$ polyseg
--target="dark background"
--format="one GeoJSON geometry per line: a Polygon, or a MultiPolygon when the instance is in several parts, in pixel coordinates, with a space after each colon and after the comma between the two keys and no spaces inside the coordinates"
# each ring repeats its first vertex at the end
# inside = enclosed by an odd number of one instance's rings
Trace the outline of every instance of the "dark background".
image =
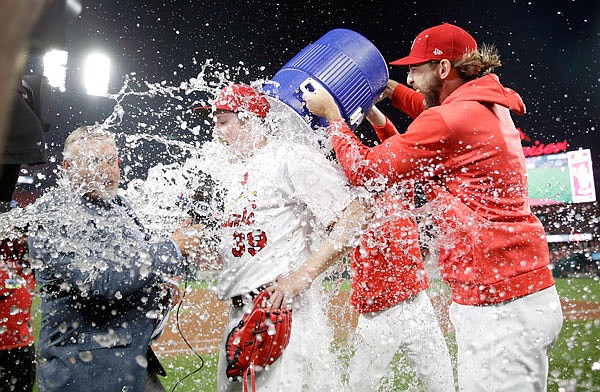
{"type": "MultiPolygon", "coordinates": [[[[498,47],[503,63],[496,71],[503,83],[521,94],[528,110],[526,115],[514,118],[516,124],[532,139],[547,143],[568,140],[570,149],[591,148],[598,194],[600,182],[600,152],[597,129],[599,122],[598,68],[600,35],[599,2],[578,0],[558,1],[515,0],[511,1],[349,1],[222,1],[169,0],[156,1],[83,1],[83,11],[66,29],[66,48],[70,55],[66,92],[55,92],[53,99],[56,115],[53,128],[47,135],[51,155],[57,157],[67,134],[80,125],[103,121],[113,112],[114,102],[102,97],[86,96],[80,79],[83,57],[96,48],[111,57],[112,64],[110,93],[116,93],[122,85],[125,75],[135,73],[136,80],[173,85],[197,76],[201,64],[210,59],[227,67],[246,67],[249,73],[235,76],[237,82],[270,77],[303,48],[332,29],[342,27],[361,33],[375,44],[388,62],[407,55],[413,39],[423,29],[445,22],[453,23],[469,31],[479,43],[491,43],[498,47]]],[[[184,99],[179,107],[157,117],[152,113],[154,102],[143,100],[135,102],[129,123],[122,124],[134,133],[135,124],[160,122],[153,132],[171,138],[190,138],[179,126],[182,119],[193,125],[203,123],[189,108],[203,98],[192,94],[184,99]]],[[[130,153],[131,176],[144,176],[143,168],[174,157],[159,150],[148,155],[130,153]]],[[[381,106],[401,130],[410,123],[406,117],[385,104],[381,106]]],[[[406,67],[390,67],[390,78],[405,82],[406,67]]],[[[26,72],[36,72],[39,59],[32,55],[26,72]]],[[[373,137],[368,128],[360,126],[359,131],[367,141],[373,137]]],[[[205,140],[208,136],[208,126],[196,139],[205,140]]]]}

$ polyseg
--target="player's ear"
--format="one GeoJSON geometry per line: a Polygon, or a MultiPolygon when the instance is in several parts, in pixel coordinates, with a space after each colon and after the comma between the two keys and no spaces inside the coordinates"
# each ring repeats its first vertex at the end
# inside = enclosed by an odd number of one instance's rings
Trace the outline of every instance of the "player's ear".
{"type": "Polygon", "coordinates": [[[448,59],[443,59],[439,62],[438,66],[437,71],[441,79],[446,79],[451,73],[453,69],[452,64],[448,59]]]}

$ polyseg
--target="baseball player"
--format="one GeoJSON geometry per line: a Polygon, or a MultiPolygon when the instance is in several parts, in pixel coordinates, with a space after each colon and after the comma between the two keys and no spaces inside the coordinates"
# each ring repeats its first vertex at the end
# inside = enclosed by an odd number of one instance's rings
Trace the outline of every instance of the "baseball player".
{"type": "MultiPolygon", "coordinates": [[[[365,215],[356,193],[350,188],[342,172],[318,150],[305,145],[286,141],[282,135],[295,130],[281,129],[278,137],[270,135],[278,123],[269,121],[270,103],[264,96],[248,85],[235,84],[225,87],[211,108],[215,123],[214,137],[229,150],[228,178],[219,178],[219,170],[208,170],[210,174],[226,188],[221,236],[221,254],[224,264],[217,288],[218,298],[231,302],[231,309],[225,335],[236,325],[251,305],[253,294],[267,287],[279,276],[297,268],[317,249],[331,224],[344,225],[365,215]]],[[[280,359],[264,371],[257,373],[256,385],[257,391],[324,391],[339,390],[340,381],[335,357],[329,350],[331,336],[316,288],[306,292],[287,305],[294,309],[290,342],[280,359]]],[[[227,379],[224,345],[222,343],[218,367],[218,391],[241,391],[243,385],[237,380],[227,379]]],[[[352,248],[348,245],[327,253],[333,260],[352,248]]]]}
{"type": "MultiPolygon", "coordinates": [[[[402,353],[416,372],[426,391],[455,392],[453,371],[447,346],[426,290],[430,286],[421,255],[417,224],[408,211],[414,207],[414,186],[408,181],[387,189],[376,201],[375,211],[380,211],[380,219],[374,219],[360,245],[351,254],[353,272],[351,304],[359,316],[353,344],[355,351],[349,365],[349,384],[353,391],[377,391],[381,380],[386,374],[396,352],[402,353]]],[[[367,116],[381,141],[385,140],[389,135],[398,133],[395,126],[374,106],[367,116]]]]}
{"type": "Polygon", "coordinates": [[[461,391],[545,391],[547,387],[548,351],[559,334],[562,324],[562,310],[549,265],[549,254],[543,226],[531,211],[527,200],[527,174],[519,136],[509,112],[525,113],[523,101],[516,92],[503,86],[492,70],[501,65],[497,51],[491,46],[478,47],[473,37],[461,28],[445,23],[422,31],[414,41],[409,55],[390,64],[409,66],[407,82],[413,89],[390,80],[386,93],[393,105],[415,118],[406,132],[388,137],[382,144],[371,148],[363,145],[344,122],[332,97],[323,90],[303,94],[310,111],[327,119],[337,157],[352,183],[359,184],[382,176],[393,183],[407,179],[430,181],[427,191],[442,236],[439,260],[440,272],[452,291],[453,301],[450,307],[450,317],[455,330],[458,349],[458,382],[461,391]]]}

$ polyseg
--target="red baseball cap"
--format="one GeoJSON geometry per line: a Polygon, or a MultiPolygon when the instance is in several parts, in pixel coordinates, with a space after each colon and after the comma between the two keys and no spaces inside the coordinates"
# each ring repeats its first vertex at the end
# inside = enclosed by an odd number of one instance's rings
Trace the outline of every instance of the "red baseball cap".
{"type": "Polygon", "coordinates": [[[455,60],[460,59],[464,54],[477,49],[477,44],[474,38],[464,30],[454,25],[447,23],[432,27],[421,32],[414,40],[409,55],[389,63],[391,65],[409,65],[427,62],[433,60],[443,60],[441,59],[455,60]]]}
{"type": "Polygon", "coordinates": [[[224,110],[235,112],[246,111],[254,114],[260,117],[264,118],[270,109],[270,105],[267,99],[259,91],[246,84],[240,83],[226,86],[221,91],[218,98],[213,102],[212,106],[200,106],[193,109],[194,111],[203,109],[224,110]]]}

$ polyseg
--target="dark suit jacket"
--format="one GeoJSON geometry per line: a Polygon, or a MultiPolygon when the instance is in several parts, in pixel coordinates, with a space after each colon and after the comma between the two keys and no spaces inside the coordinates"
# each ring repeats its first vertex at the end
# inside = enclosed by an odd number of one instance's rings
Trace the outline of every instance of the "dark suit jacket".
{"type": "Polygon", "coordinates": [[[71,198],[67,192],[56,192],[56,196],[47,198],[39,204],[40,217],[30,230],[29,245],[42,297],[42,321],[39,344],[40,359],[38,370],[39,391],[100,391],[113,392],[125,389],[130,392],[141,391],[149,372],[159,371],[151,368],[155,362],[147,355],[152,333],[164,309],[161,299],[161,283],[168,278],[182,273],[181,255],[175,244],[170,240],[151,243],[139,225],[134,222],[133,215],[125,208],[117,204],[100,205],[83,198],[71,198]]]}

